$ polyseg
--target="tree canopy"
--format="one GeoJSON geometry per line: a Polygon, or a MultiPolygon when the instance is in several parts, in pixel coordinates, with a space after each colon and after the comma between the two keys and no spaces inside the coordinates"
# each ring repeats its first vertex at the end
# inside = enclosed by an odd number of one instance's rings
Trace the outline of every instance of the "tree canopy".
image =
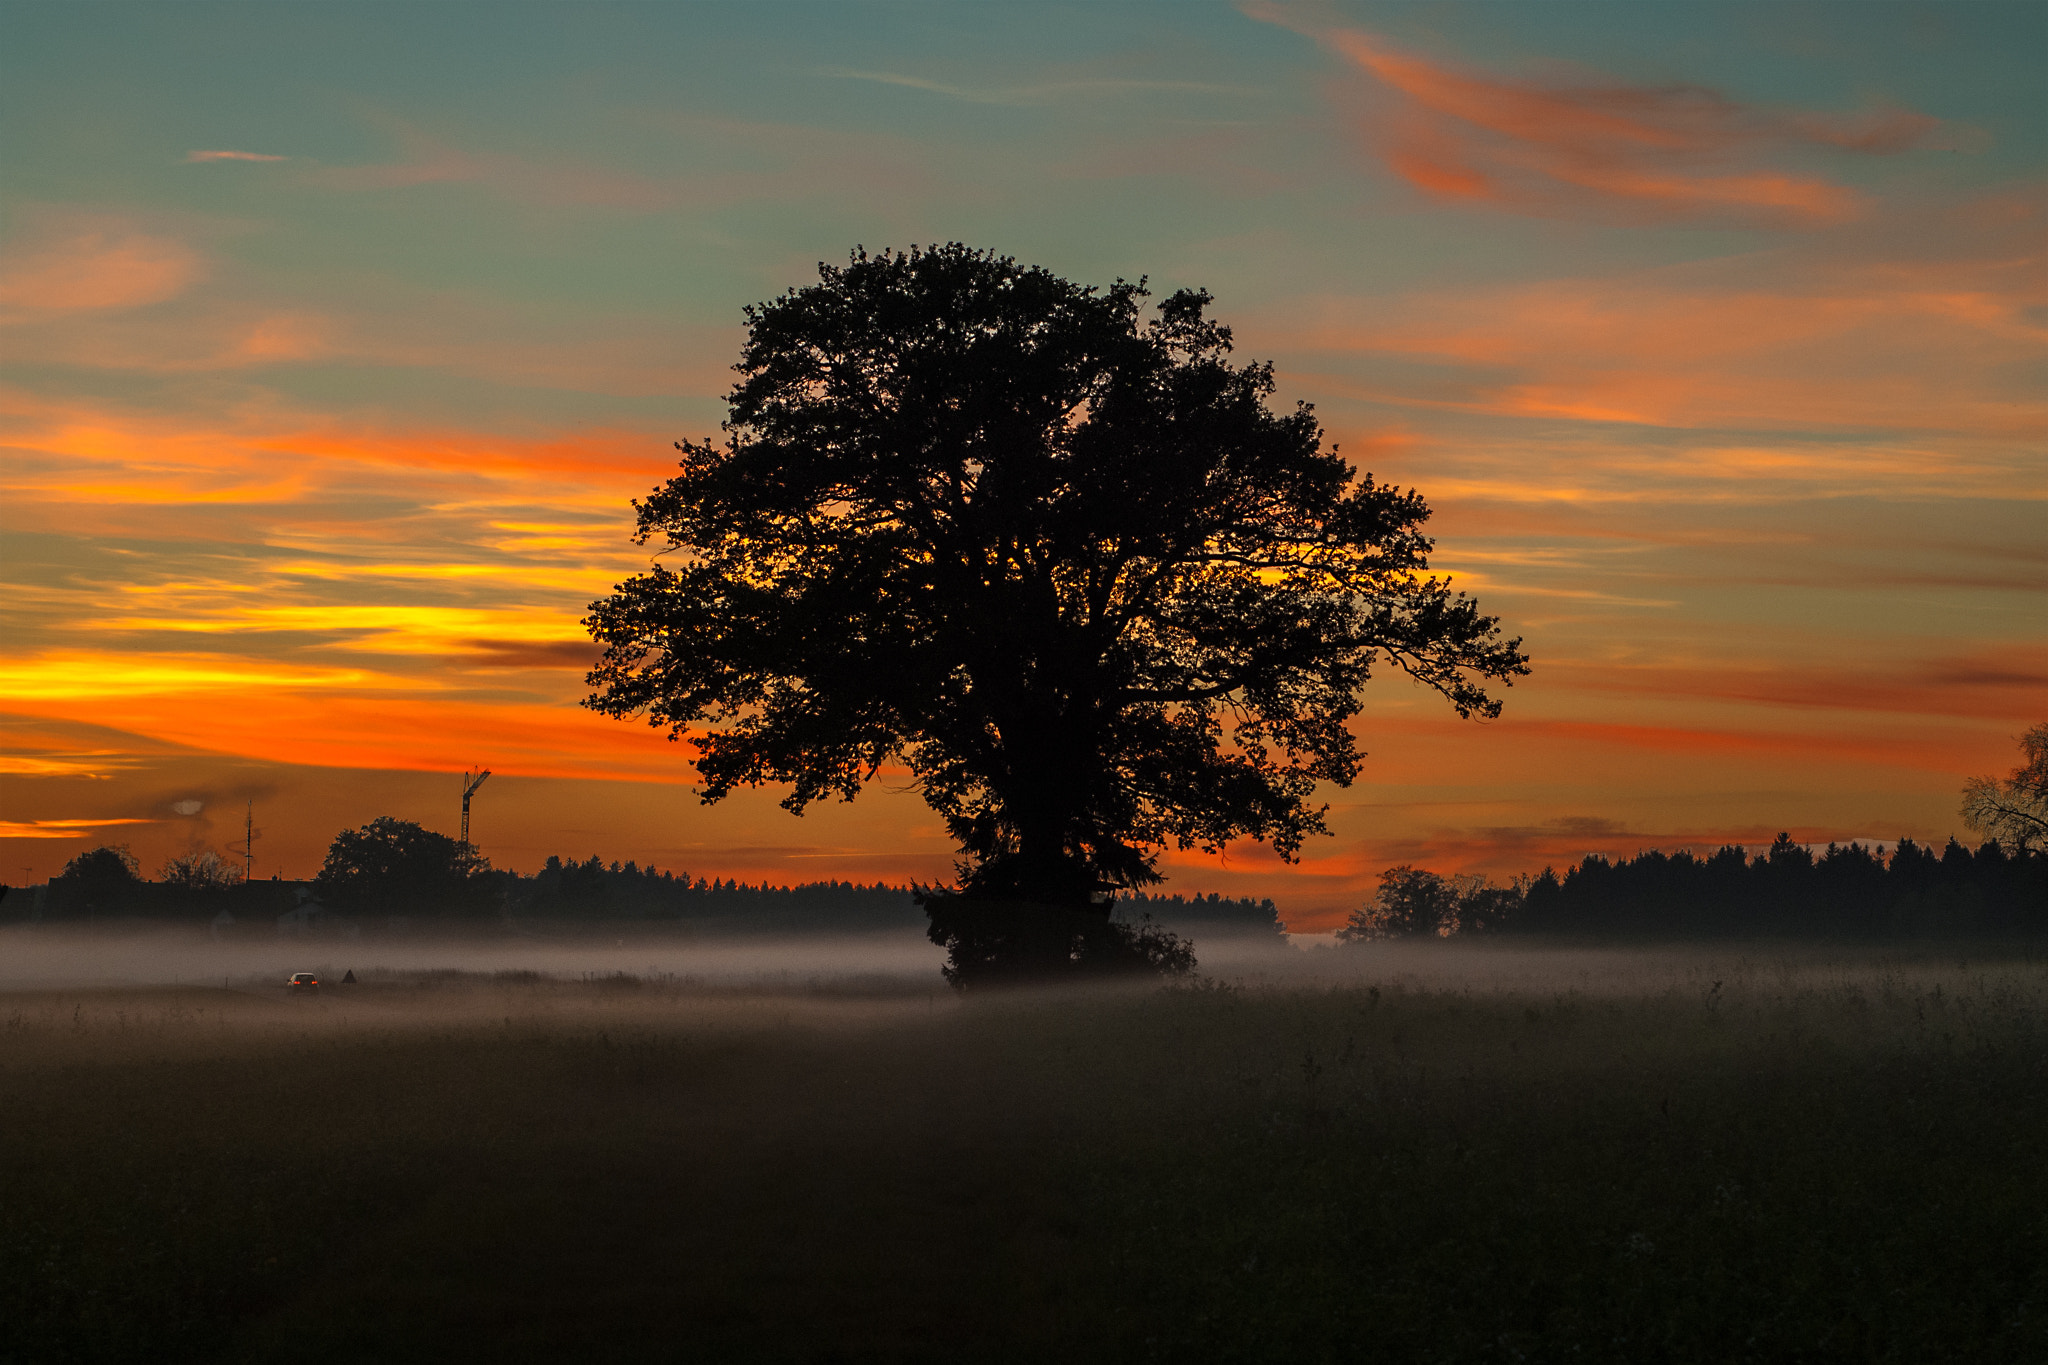
{"type": "Polygon", "coordinates": [[[1384,938],[1439,937],[1452,931],[1457,925],[1460,900],[1458,888],[1440,874],[1406,865],[1383,870],[1375,896],[1353,912],[1336,936],[1340,943],[1358,943],[1384,938]]]}
{"type": "Polygon", "coordinates": [[[594,604],[585,623],[604,648],[587,705],[690,735],[707,802],[744,785],[788,784],[787,808],[854,794],[888,765],[901,764],[960,845],[965,894],[1076,907],[1158,879],[1154,861],[1164,847],[1215,849],[1240,836],[1267,842],[1288,859],[1325,826],[1317,783],[1349,784],[1361,759],[1349,725],[1374,669],[1389,666],[1441,692],[1462,717],[1499,713],[1485,686],[1528,671],[1520,645],[1429,568],[1423,497],[1358,474],[1331,449],[1307,404],[1274,412],[1271,365],[1231,363],[1231,331],[1208,317],[1209,294],[1183,289],[1150,308],[1143,281],[1096,289],[957,244],[820,265],[820,282],[750,308],[723,440],[680,444],[682,472],[637,505],[639,541],[663,547],[655,565],[594,604]]]}
{"type": "Polygon", "coordinates": [[[244,869],[236,866],[211,849],[195,849],[169,858],[158,872],[158,882],[184,892],[196,894],[216,893],[241,884],[244,878],[244,869]]]}
{"type": "Polygon", "coordinates": [[[140,882],[140,863],[127,845],[101,845],[75,856],[69,860],[59,876],[63,879],[86,885],[126,886],[140,882]]]}
{"type": "Polygon", "coordinates": [[[1967,827],[2020,852],[2048,843],[2048,722],[2032,727],[2019,741],[2026,761],[2004,778],[1974,777],[1965,786],[1961,813],[1967,827]]]}
{"type": "Polygon", "coordinates": [[[380,816],[359,829],[341,831],[332,843],[316,882],[321,901],[337,910],[352,913],[477,915],[495,909],[495,891],[480,874],[489,871],[488,862],[454,839],[411,822],[380,816]]]}
{"type": "Polygon", "coordinates": [[[79,898],[88,905],[118,902],[142,885],[139,862],[127,845],[101,845],[71,858],[56,880],[68,896],[79,898]]]}

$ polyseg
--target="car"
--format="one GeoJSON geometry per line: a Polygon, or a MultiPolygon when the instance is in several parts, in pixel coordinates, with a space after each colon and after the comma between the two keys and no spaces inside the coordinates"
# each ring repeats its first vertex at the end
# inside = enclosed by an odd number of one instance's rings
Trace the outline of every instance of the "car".
{"type": "Polygon", "coordinates": [[[287,987],[293,994],[316,992],[320,984],[315,973],[309,972],[300,972],[292,975],[287,983],[287,987]]]}

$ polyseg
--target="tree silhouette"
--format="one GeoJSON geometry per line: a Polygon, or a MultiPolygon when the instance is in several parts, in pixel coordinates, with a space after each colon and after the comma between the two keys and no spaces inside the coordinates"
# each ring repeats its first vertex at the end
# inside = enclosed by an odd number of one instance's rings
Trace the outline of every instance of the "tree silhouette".
{"type": "Polygon", "coordinates": [[[1980,777],[1971,779],[1964,788],[1961,814],[1968,828],[2021,852],[2048,842],[2048,722],[2032,727],[2019,741],[2026,761],[2003,779],[1980,777]]]}
{"type": "MultiPolygon", "coordinates": [[[[692,735],[707,803],[742,785],[788,784],[787,809],[854,794],[887,765],[900,764],[961,846],[961,904],[934,918],[934,936],[951,945],[992,902],[1058,908],[1085,928],[1109,917],[1104,893],[1152,883],[1163,847],[1215,849],[1240,836],[1267,842],[1288,859],[1325,826],[1317,783],[1349,784],[1361,762],[1350,728],[1359,690],[1382,661],[1443,693],[1462,716],[1499,713],[1481,683],[1526,673],[1526,658],[1472,602],[1427,572],[1426,505],[1420,495],[1361,478],[1330,449],[1308,406],[1272,412],[1272,367],[1229,363],[1230,331],[1207,317],[1208,293],[1181,290],[1148,314],[1143,282],[1094,289],[957,244],[820,266],[820,282],[751,308],[723,443],[680,444],[683,472],[637,505],[639,538],[674,555],[593,605],[586,624],[604,648],[587,706],[692,735]]],[[[1067,959],[1084,958],[1112,940],[1080,929],[1067,959]]]]}
{"type": "Polygon", "coordinates": [[[352,914],[438,915],[474,916],[495,910],[496,893],[482,874],[490,869],[487,861],[454,839],[409,821],[380,816],[359,829],[342,831],[333,840],[315,884],[324,905],[352,914]]]}
{"type": "Polygon", "coordinates": [[[83,886],[125,888],[141,885],[139,862],[127,845],[101,845],[73,857],[58,876],[62,879],[83,886]]]}
{"type": "Polygon", "coordinates": [[[1440,874],[1406,865],[1385,869],[1380,875],[1381,884],[1372,899],[1353,912],[1336,936],[1339,942],[1349,944],[1389,938],[1438,937],[1456,927],[1460,905],[1459,889],[1440,874]]]}
{"type": "Polygon", "coordinates": [[[212,849],[195,849],[168,859],[158,872],[158,882],[182,892],[196,894],[217,893],[238,885],[244,880],[243,869],[233,864],[212,849]]]}
{"type": "Polygon", "coordinates": [[[141,878],[139,862],[127,845],[101,845],[73,857],[50,886],[59,904],[75,912],[82,910],[88,915],[131,913],[138,908],[145,893],[146,885],[141,878]]]}

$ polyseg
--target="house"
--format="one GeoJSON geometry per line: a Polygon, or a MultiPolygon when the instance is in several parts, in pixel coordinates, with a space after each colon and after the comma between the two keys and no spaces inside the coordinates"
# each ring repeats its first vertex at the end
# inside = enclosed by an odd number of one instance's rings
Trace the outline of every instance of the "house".
{"type": "Polygon", "coordinates": [[[276,921],[279,937],[304,937],[315,931],[325,915],[324,907],[310,887],[302,886],[295,889],[295,903],[292,909],[278,916],[276,921]]]}

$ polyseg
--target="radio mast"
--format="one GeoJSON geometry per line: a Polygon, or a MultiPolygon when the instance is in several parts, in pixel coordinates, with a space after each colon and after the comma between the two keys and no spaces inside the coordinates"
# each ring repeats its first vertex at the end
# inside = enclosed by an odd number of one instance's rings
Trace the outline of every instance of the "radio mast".
{"type": "MultiPolygon", "coordinates": [[[[250,799],[245,812],[245,834],[242,850],[245,862],[245,886],[249,883],[253,875],[253,847],[254,839],[260,836],[260,832],[253,829],[253,799],[250,799]]],[[[230,844],[229,852],[237,851],[230,844]]]]}

